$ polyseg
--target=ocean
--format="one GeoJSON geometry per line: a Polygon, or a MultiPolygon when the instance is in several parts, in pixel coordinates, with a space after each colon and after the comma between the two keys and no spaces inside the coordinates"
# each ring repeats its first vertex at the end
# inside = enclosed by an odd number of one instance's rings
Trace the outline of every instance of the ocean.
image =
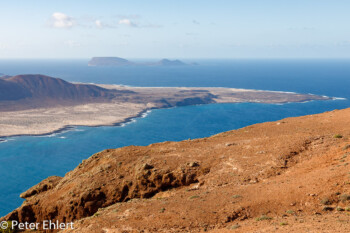
{"type": "Polygon", "coordinates": [[[67,172],[75,168],[82,160],[103,149],[114,148],[131,145],[147,145],[153,143],[167,141],[177,141],[204,137],[258,123],[278,120],[283,118],[313,114],[350,107],[350,60],[252,60],[190,60],[201,64],[197,66],[171,67],[88,67],[86,58],[76,60],[0,60],[0,72],[8,75],[27,74],[43,74],[64,79],[68,81],[77,82],[108,84],[120,84],[134,86],[176,86],[199,87],[227,87],[268,90],[316,94],[340,98],[336,100],[322,101],[313,101],[305,103],[271,104],[240,103],[236,104],[215,104],[191,106],[153,110],[144,115],[120,126],[110,127],[75,127],[71,130],[56,134],[45,136],[32,136],[10,137],[0,144],[0,216],[4,215],[21,205],[24,200],[19,198],[19,194],[51,175],[63,176],[67,172]]]}

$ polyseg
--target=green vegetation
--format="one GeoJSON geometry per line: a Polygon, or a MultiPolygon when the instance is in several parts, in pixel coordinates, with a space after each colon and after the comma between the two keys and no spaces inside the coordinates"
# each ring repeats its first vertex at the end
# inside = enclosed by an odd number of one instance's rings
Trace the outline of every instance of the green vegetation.
{"type": "Polygon", "coordinates": [[[330,205],[331,203],[331,201],[327,198],[323,198],[325,199],[322,199],[320,203],[324,205],[330,205]]]}
{"type": "Polygon", "coordinates": [[[289,214],[293,214],[296,213],[292,210],[287,210],[286,213],[289,214]]]}
{"type": "Polygon", "coordinates": [[[232,230],[242,227],[240,225],[236,224],[236,225],[230,226],[227,228],[232,230]]]}
{"type": "Polygon", "coordinates": [[[339,195],[341,196],[339,197],[342,202],[344,202],[350,200],[350,195],[348,194],[341,194],[343,195],[339,195]]]}
{"type": "Polygon", "coordinates": [[[339,211],[344,211],[344,208],[338,207],[336,207],[336,210],[339,211]]]}
{"type": "Polygon", "coordinates": [[[193,199],[200,198],[200,196],[196,195],[189,197],[189,199],[193,199]]]}
{"type": "Polygon", "coordinates": [[[256,221],[270,220],[272,220],[272,217],[270,217],[266,215],[262,215],[261,217],[256,218],[256,221]]]}
{"type": "Polygon", "coordinates": [[[343,136],[339,134],[336,134],[332,137],[337,138],[343,138],[343,136]]]}
{"type": "Polygon", "coordinates": [[[280,225],[281,226],[285,226],[289,224],[285,222],[281,222],[280,225]]]}

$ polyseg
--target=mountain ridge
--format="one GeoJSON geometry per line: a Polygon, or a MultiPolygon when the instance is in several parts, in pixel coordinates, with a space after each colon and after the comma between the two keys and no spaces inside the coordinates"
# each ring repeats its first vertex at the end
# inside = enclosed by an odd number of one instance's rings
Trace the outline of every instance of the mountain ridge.
{"type": "Polygon", "coordinates": [[[6,98],[6,95],[4,94],[0,96],[0,101],[7,100],[17,100],[25,98],[36,98],[66,99],[77,100],[93,98],[104,97],[108,97],[109,94],[114,92],[94,85],[84,84],[73,84],[58,78],[53,78],[48,76],[36,74],[31,74],[29,75],[19,75],[4,79],[5,80],[0,80],[0,89],[5,93],[12,92],[15,96],[11,98],[6,98]],[[15,90],[10,89],[14,88],[15,90]]]}

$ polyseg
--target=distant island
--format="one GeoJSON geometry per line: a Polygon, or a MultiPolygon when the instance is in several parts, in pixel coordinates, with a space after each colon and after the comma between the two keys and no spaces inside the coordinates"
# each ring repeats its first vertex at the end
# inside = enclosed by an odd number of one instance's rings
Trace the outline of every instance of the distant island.
{"type": "Polygon", "coordinates": [[[123,58],[117,57],[93,57],[88,63],[89,66],[178,66],[195,65],[199,65],[196,63],[192,63],[188,64],[183,62],[180,60],[175,60],[163,59],[157,62],[149,62],[141,63],[133,62],[123,58]]]}
{"type": "Polygon", "coordinates": [[[136,117],[151,109],[201,104],[251,102],[260,103],[275,103],[302,102],[314,100],[328,100],[332,98],[316,95],[254,90],[227,88],[201,87],[131,87],[115,85],[97,85],[78,83],[72,83],[56,78],[38,74],[34,75],[19,75],[4,79],[0,79],[0,137],[19,135],[32,135],[49,134],[73,125],[95,126],[104,125],[112,125],[127,121],[131,118],[136,117]]]}

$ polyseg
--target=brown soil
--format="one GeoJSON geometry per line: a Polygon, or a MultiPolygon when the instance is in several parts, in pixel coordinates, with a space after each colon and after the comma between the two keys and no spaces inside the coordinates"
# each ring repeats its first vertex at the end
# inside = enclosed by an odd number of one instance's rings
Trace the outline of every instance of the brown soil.
{"type": "Polygon", "coordinates": [[[21,221],[39,222],[45,219],[52,219],[66,222],[75,221],[74,229],[65,232],[200,232],[208,231],[217,232],[349,232],[348,228],[350,208],[350,164],[350,108],[321,114],[295,118],[288,118],[280,121],[259,124],[201,139],[178,142],[165,142],[142,147],[131,146],[115,150],[111,149],[95,154],[61,179],[56,177],[45,180],[22,195],[26,200],[21,207],[6,216],[6,219],[15,219],[21,221]]]}

